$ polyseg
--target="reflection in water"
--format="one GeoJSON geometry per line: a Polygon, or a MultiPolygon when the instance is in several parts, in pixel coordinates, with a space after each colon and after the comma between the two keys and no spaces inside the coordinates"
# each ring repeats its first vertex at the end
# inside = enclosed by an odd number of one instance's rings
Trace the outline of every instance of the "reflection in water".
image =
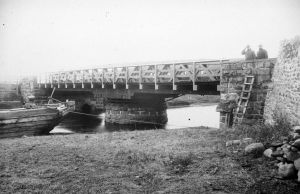
{"type": "Polygon", "coordinates": [[[219,114],[216,110],[216,105],[210,105],[208,106],[187,107],[167,109],[168,119],[168,123],[165,125],[134,124],[130,125],[105,124],[104,120],[105,114],[103,113],[95,117],[75,114],[70,114],[57,126],[50,133],[99,133],[112,131],[129,130],[135,130],[160,129],[169,129],[189,127],[206,126],[211,127],[218,128],[219,124],[219,114]]]}

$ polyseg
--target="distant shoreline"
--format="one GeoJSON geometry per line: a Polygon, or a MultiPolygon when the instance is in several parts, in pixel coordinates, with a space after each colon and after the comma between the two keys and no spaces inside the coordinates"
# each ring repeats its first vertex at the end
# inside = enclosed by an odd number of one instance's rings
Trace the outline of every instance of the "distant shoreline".
{"type": "Polygon", "coordinates": [[[215,102],[202,102],[204,103],[199,103],[184,105],[168,105],[167,109],[183,108],[190,107],[203,107],[216,105],[219,103],[215,102]]]}

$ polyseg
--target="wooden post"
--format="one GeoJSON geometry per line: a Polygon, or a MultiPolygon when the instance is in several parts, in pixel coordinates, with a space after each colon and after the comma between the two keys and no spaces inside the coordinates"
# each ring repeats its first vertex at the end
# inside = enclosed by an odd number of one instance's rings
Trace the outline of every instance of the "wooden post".
{"type": "Polygon", "coordinates": [[[139,69],[139,88],[140,90],[143,89],[142,80],[142,67],[140,64],[139,69]]]}
{"type": "Polygon", "coordinates": [[[93,70],[90,70],[92,71],[88,73],[91,74],[91,88],[93,88],[93,70]]]}
{"type": "Polygon", "coordinates": [[[155,86],[155,90],[158,90],[157,79],[157,65],[155,65],[155,76],[154,80],[155,86]]]}
{"type": "Polygon", "coordinates": [[[115,80],[115,76],[116,78],[115,74],[116,72],[114,67],[113,70],[113,89],[116,89],[115,80]]]}
{"type": "Polygon", "coordinates": [[[104,87],[104,68],[102,68],[102,84],[101,82],[102,86],[102,90],[104,87]]]}
{"type": "Polygon", "coordinates": [[[126,89],[129,89],[128,84],[128,76],[129,78],[128,73],[128,67],[125,67],[125,85],[126,89]]]}
{"type": "Polygon", "coordinates": [[[192,77],[193,87],[193,91],[197,91],[198,87],[197,89],[197,85],[195,85],[196,73],[195,66],[195,62],[193,62],[193,68],[192,66],[193,70],[193,71],[192,75],[193,73],[192,77]]]}
{"type": "Polygon", "coordinates": [[[58,88],[60,88],[60,71],[58,74],[58,88]]]}
{"type": "Polygon", "coordinates": [[[175,64],[173,64],[173,90],[177,90],[177,85],[175,83],[175,76],[176,78],[175,73],[176,75],[175,68],[175,64]]]}
{"type": "Polygon", "coordinates": [[[81,71],[82,75],[81,79],[82,83],[82,88],[84,88],[84,70],[81,71]]]}

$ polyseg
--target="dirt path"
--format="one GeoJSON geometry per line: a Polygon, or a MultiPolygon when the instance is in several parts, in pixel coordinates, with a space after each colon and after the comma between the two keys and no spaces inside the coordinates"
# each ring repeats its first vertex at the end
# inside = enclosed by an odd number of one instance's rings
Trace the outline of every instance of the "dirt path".
{"type": "Polygon", "coordinates": [[[0,139],[0,192],[7,193],[25,192],[62,193],[68,192],[85,193],[185,193],[244,193],[254,183],[254,179],[234,160],[224,152],[224,143],[217,138],[218,129],[192,128],[188,129],[158,130],[106,133],[82,135],[82,134],[35,137],[31,137],[15,139],[0,139]]]}

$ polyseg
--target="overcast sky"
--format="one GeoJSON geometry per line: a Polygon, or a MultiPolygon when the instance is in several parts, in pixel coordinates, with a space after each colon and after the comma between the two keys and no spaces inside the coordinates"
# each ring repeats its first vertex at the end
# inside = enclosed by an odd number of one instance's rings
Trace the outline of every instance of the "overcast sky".
{"type": "Polygon", "coordinates": [[[8,0],[0,0],[0,78],[5,78],[16,73],[20,74],[94,67],[100,67],[107,64],[115,64],[152,62],[195,59],[209,59],[238,58],[242,57],[241,51],[248,43],[255,51],[261,42],[268,51],[270,57],[277,57],[280,41],[300,34],[300,0],[156,0],[145,1],[141,0],[8,0]]]}

